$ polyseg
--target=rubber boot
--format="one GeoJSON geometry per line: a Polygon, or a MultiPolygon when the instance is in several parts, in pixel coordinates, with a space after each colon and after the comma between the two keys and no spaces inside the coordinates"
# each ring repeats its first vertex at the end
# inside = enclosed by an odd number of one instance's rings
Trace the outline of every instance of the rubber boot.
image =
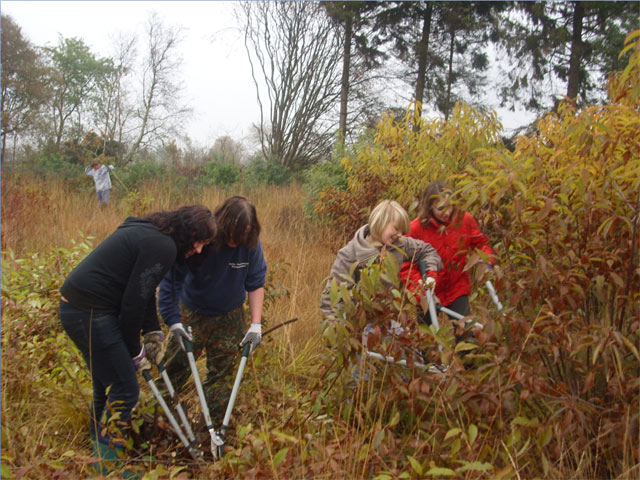
{"type": "MultiPolygon", "coordinates": [[[[125,460],[127,455],[124,446],[118,445],[109,445],[106,439],[99,439],[92,432],[91,436],[92,446],[92,456],[100,459],[91,465],[97,475],[105,476],[112,472],[119,470],[125,466],[125,460]]],[[[136,480],[140,478],[139,474],[127,469],[120,473],[121,478],[136,480]]]]}
{"type": "Polygon", "coordinates": [[[95,434],[91,434],[92,450],[92,456],[97,458],[99,460],[91,465],[97,474],[105,476],[122,465],[125,454],[124,448],[113,447],[106,443],[101,439],[97,438],[95,434]]]}

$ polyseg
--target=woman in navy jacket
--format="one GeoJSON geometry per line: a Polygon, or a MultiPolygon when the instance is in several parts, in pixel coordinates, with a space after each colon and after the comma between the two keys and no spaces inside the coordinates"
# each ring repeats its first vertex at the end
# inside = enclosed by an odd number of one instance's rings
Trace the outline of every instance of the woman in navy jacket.
{"type": "Polygon", "coordinates": [[[158,308],[165,323],[170,326],[171,335],[166,352],[166,370],[178,388],[188,379],[190,371],[186,355],[181,350],[183,336],[192,341],[195,356],[206,350],[207,373],[203,386],[213,422],[221,422],[230,391],[227,379],[232,372],[238,345],[250,342],[253,349],[260,343],[264,290],[267,267],[259,237],[261,229],[254,206],[246,197],[234,196],[225,201],[215,212],[218,234],[214,243],[205,247],[202,254],[171,270],[160,283],[158,298],[158,308]],[[244,303],[248,296],[250,323],[248,330],[244,309],[244,303]]]}

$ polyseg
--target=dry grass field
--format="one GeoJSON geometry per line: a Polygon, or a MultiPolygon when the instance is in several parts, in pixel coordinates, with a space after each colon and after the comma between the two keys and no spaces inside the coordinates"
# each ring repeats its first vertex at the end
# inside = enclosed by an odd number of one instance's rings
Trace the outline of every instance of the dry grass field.
{"type": "Polygon", "coordinates": [[[96,245],[112,232],[128,215],[161,210],[168,210],[189,204],[204,204],[213,210],[229,196],[236,194],[245,195],[256,205],[262,228],[261,239],[274,282],[286,288],[289,294],[268,305],[264,315],[272,325],[294,317],[300,319],[277,334],[286,336],[288,345],[300,347],[316,333],[320,317],[318,310],[319,296],[335,256],[330,233],[323,231],[304,218],[302,207],[303,196],[298,185],[286,187],[261,187],[254,190],[225,192],[212,188],[196,193],[195,189],[175,193],[176,189],[170,180],[150,182],[134,193],[129,192],[114,179],[111,202],[105,209],[99,206],[91,189],[79,192],[67,189],[59,179],[48,182],[32,178],[22,178],[19,183],[5,183],[3,197],[8,200],[2,210],[2,250],[13,250],[16,256],[42,254],[54,247],[71,247],[82,235],[94,237],[92,244],[96,245]]]}

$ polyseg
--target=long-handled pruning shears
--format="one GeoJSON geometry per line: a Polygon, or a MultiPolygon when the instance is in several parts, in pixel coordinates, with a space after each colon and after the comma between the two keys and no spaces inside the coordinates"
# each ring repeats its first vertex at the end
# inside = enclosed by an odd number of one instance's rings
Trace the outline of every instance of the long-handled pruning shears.
{"type": "MultiPolygon", "coordinates": [[[[194,460],[200,460],[200,453],[195,446],[195,438],[185,417],[183,418],[184,413],[182,413],[181,418],[185,427],[188,431],[191,439],[191,442],[187,439],[184,433],[165,401],[154,382],[148,369],[143,369],[142,373],[158,402],[161,406],[171,425],[174,430],[187,449],[194,460]]],[[[166,384],[169,388],[170,382],[166,384]]],[[[181,406],[179,411],[182,411],[181,406]]],[[[167,381],[168,377],[164,379],[167,381]]]]}
{"type": "Polygon", "coordinates": [[[242,378],[245,367],[249,356],[252,350],[250,343],[246,343],[243,348],[242,355],[232,390],[223,421],[219,433],[219,437],[222,441],[222,444],[218,446],[218,458],[224,456],[224,439],[229,423],[231,415],[242,378]]]}
{"type": "Polygon", "coordinates": [[[190,366],[193,375],[196,388],[205,422],[206,428],[208,429],[211,439],[211,452],[215,459],[219,458],[218,454],[220,450],[224,446],[224,442],[222,439],[214,429],[210,414],[199,375],[193,351],[193,346],[192,342],[185,338],[182,339],[186,351],[190,366]]]}
{"type": "MultiPolygon", "coordinates": [[[[192,342],[186,338],[182,340],[190,365],[206,426],[211,436],[211,451],[215,460],[224,456],[224,438],[230,419],[244,371],[248,358],[252,350],[250,342],[243,347],[241,360],[220,431],[216,431],[213,425],[195,360],[192,342]]],[[[188,440],[154,383],[148,370],[143,370],[143,375],[164,411],[172,426],[194,459],[201,459],[200,453],[195,446],[195,437],[182,407],[175,396],[175,392],[164,366],[163,362],[158,362],[158,369],[167,386],[168,391],[175,404],[182,422],[189,436],[188,440]]],[[[273,327],[265,332],[263,336],[280,327],[298,320],[297,318],[292,318],[273,327]]]]}

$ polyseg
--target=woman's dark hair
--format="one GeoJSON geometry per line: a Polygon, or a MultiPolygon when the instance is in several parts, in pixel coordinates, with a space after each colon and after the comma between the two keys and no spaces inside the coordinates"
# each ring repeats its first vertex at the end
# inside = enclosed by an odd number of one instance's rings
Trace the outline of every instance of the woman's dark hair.
{"type": "Polygon", "coordinates": [[[215,212],[216,221],[219,228],[215,243],[216,249],[225,244],[231,243],[243,246],[247,248],[257,248],[261,228],[257,216],[255,207],[246,197],[240,196],[234,196],[227,199],[215,212]]]}
{"type": "MultiPolygon", "coordinates": [[[[425,188],[419,201],[419,215],[418,213],[419,222],[424,226],[428,225],[432,217],[432,208],[433,204],[444,196],[450,196],[453,192],[449,186],[440,180],[429,183],[425,188]]],[[[458,213],[458,209],[453,203],[452,206],[453,210],[450,218],[456,218],[458,213]]]]}
{"type": "Polygon", "coordinates": [[[194,205],[190,206],[184,206],[172,211],[162,211],[149,214],[143,217],[143,218],[152,222],[157,228],[161,232],[168,235],[175,241],[177,248],[177,261],[181,263],[184,259],[186,254],[193,249],[193,245],[198,242],[211,243],[216,237],[218,229],[215,217],[209,208],[201,205],[194,205]]]}

